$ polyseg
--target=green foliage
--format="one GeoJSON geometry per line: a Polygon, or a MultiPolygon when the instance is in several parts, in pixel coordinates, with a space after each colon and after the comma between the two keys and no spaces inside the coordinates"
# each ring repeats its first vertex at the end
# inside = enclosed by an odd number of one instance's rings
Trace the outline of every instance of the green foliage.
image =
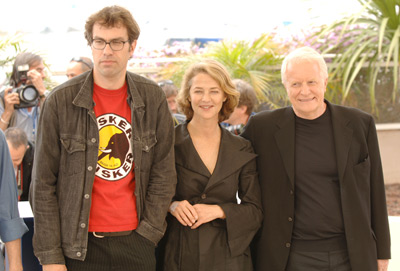
{"type": "Polygon", "coordinates": [[[7,65],[12,64],[16,56],[21,50],[21,46],[20,46],[22,41],[20,36],[11,36],[13,37],[8,37],[0,39],[0,54],[1,52],[0,59],[0,66],[3,67],[7,65]]]}
{"type": "Polygon", "coordinates": [[[260,102],[265,102],[274,107],[279,107],[279,101],[286,98],[286,92],[281,88],[271,90],[271,83],[275,82],[280,80],[280,69],[281,59],[278,45],[273,41],[271,36],[264,34],[254,41],[223,41],[219,43],[211,44],[207,51],[206,55],[217,60],[226,66],[232,77],[242,79],[247,81],[252,85],[256,92],[258,98],[260,102]]]}
{"type": "Polygon", "coordinates": [[[206,58],[211,58],[223,63],[230,73],[231,77],[245,80],[251,84],[255,90],[258,98],[260,102],[268,104],[273,107],[277,107],[281,106],[282,100],[286,100],[286,93],[283,87],[276,87],[270,84],[278,85],[280,78],[280,73],[279,73],[281,61],[278,46],[269,35],[264,34],[253,41],[237,41],[225,40],[215,43],[209,43],[202,54],[197,54],[186,57],[186,61],[175,63],[171,63],[163,72],[163,76],[170,78],[179,86],[185,70],[192,64],[206,58]]]}
{"type": "Polygon", "coordinates": [[[398,90],[398,79],[400,24],[400,16],[399,14],[400,0],[357,0],[362,4],[363,8],[360,12],[346,18],[340,19],[324,29],[318,34],[318,38],[322,38],[327,39],[332,38],[332,33],[336,33],[340,31],[338,41],[333,45],[328,42],[321,48],[324,54],[331,53],[336,54],[330,66],[330,78],[331,86],[340,92],[341,99],[341,103],[344,103],[355,86],[355,81],[361,70],[366,68],[367,72],[369,93],[372,112],[376,112],[376,87],[379,77],[384,67],[386,71],[391,70],[393,82],[392,99],[394,103],[398,90]]]}

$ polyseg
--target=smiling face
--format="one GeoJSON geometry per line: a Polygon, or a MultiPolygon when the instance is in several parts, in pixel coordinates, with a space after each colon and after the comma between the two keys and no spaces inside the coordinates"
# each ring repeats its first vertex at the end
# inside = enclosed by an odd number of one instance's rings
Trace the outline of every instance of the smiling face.
{"type": "MultiPolygon", "coordinates": [[[[95,82],[104,80],[109,81],[120,80],[125,77],[128,60],[132,57],[136,44],[136,40],[131,43],[130,42],[124,43],[122,50],[116,51],[112,50],[108,43],[103,50],[95,49],[92,44],[92,51],[94,66],[94,76],[95,82]]],[[[122,41],[124,42],[128,40],[128,33],[126,27],[121,25],[114,27],[109,27],[103,26],[96,22],[93,27],[93,40],[102,40],[107,42],[114,41],[122,41]]]]}
{"type": "Polygon", "coordinates": [[[314,119],[319,117],[325,112],[326,106],[324,99],[324,95],[327,85],[327,78],[324,78],[317,63],[304,60],[299,62],[294,62],[288,63],[286,71],[286,81],[284,84],[296,115],[301,118],[308,119],[314,119]]]}
{"type": "Polygon", "coordinates": [[[209,75],[205,73],[200,73],[193,77],[191,86],[189,92],[189,98],[194,113],[193,116],[193,120],[215,120],[216,123],[218,123],[218,117],[224,101],[227,99],[225,94],[217,82],[209,75]]]}

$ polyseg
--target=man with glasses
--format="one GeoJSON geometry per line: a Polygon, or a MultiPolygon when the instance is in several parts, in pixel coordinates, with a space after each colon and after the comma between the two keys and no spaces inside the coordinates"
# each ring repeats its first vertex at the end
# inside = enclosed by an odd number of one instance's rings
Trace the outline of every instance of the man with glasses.
{"type": "Polygon", "coordinates": [[[67,67],[66,74],[68,78],[69,79],[70,79],[83,73],[92,69],[93,67],[93,63],[91,59],[87,57],[75,57],[73,58],[72,58],[67,67]]]}
{"type": "Polygon", "coordinates": [[[35,143],[36,130],[40,112],[40,105],[44,102],[45,98],[48,93],[44,84],[44,79],[46,78],[45,67],[41,56],[28,52],[23,52],[17,56],[14,62],[11,77],[9,81],[10,87],[6,88],[0,95],[0,128],[4,131],[9,127],[17,127],[23,129],[26,133],[30,142],[35,143]],[[24,101],[21,92],[17,93],[16,89],[24,86],[32,85],[36,90],[31,102],[26,100],[24,101]],[[25,68],[27,70],[26,75],[22,73],[25,68]]]}
{"type": "Polygon", "coordinates": [[[128,10],[118,6],[110,6],[88,17],[85,28],[85,36],[92,50],[94,66],[91,72],[71,79],[54,89],[45,102],[39,124],[31,195],[35,221],[34,250],[44,270],[94,270],[98,271],[121,270],[155,270],[155,247],[163,235],[166,227],[165,219],[169,204],[175,191],[176,177],[173,147],[174,132],[172,119],[164,93],[155,82],[127,71],[127,62],[132,57],[140,31],[136,22],[128,10]]]}

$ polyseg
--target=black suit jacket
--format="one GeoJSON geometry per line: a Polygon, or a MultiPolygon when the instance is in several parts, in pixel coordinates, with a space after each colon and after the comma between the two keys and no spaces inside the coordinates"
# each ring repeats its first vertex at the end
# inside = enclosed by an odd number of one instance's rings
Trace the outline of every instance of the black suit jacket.
{"type": "Polygon", "coordinates": [[[30,142],[28,142],[29,147],[26,152],[23,159],[22,164],[22,176],[23,188],[22,193],[20,196],[20,201],[28,201],[29,199],[29,194],[31,182],[33,165],[34,155],[34,145],[30,142]]]}
{"type": "Polygon", "coordinates": [[[261,225],[262,216],[260,190],[257,176],[255,155],[250,143],[242,138],[233,134],[221,127],[221,139],[217,161],[213,174],[209,172],[197,152],[187,129],[187,124],[180,124],[175,129],[175,163],[178,180],[174,200],[186,200],[193,204],[217,204],[222,208],[226,216],[225,220],[217,219],[204,224],[194,230],[180,224],[176,218],[171,216],[167,230],[164,270],[222,270],[239,271],[252,270],[249,244],[261,225]],[[237,205],[237,193],[242,203],[237,205]]]}
{"type": "MultiPolygon", "coordinates": [[[[351,266],[353,271],[377,271],[377,259],[390,259],[390,237],[386,204],[384,182],[375,124],[372,116],[357,109],[334,105],[326,101],[331,113],[341,194],[341,200],[345,231],[351,266]]],[[[257,161],[264,213],[264,222],[257,241],[257,259],[256,270],[269,271],[285,270],[290,250],[294,214],[295,164],[294,156],[295,146],[295,117],[292,106],[280,109],[261,112],[251,118],[242,136],[250,140],[258,156],[257,161]]]]}

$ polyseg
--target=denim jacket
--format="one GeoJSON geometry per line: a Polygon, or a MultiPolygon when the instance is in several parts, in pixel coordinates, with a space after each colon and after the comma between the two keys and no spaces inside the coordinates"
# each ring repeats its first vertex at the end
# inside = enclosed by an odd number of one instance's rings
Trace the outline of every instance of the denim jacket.
{"type": "MultiPolygon", "coordinates": [[[[33,173],[31,192],[31,200],[34,216],[34,235],[33,239],[34,251],[41,264],[65,264],[64,256],[74,259],[84,260],[87,252],[88,226],[92,190],[98,157],[99,141],[99,133],[94,109],[93,90],[93,76],[90,71],[70,80],[54,89],[43,105],[40,117],[35,154],[35,163],[33,173]]],[[[132,132],[131,143],[133,155],[136,186],[137,212],[139,223],[136,231],[154,244],[158,243],[166,229],[165,217],[176,187],[176,175],[174,163],[174,127],[165,96],[157,84],[141,76],[127,72],[128,100],[132,113],[132,132]]]]}

